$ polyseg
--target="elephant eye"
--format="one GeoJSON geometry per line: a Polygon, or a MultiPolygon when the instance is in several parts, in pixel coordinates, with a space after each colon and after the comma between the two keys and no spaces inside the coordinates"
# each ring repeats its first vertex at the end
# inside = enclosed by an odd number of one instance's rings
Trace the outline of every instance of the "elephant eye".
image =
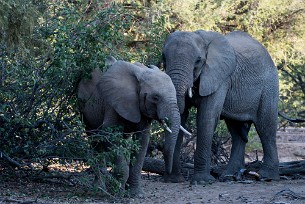
{"type": "Polygon", "coordinates": [[[160,98],[158,94],[155,94],[155,96],[154,94],[152,98],[154,102],[159,102],[160,98]]]}
{"type": "Polygon", "coordinates": [[[199,56],[196,61],[195,63],[198,64],[201,62],[201,57],[199,56]]]}

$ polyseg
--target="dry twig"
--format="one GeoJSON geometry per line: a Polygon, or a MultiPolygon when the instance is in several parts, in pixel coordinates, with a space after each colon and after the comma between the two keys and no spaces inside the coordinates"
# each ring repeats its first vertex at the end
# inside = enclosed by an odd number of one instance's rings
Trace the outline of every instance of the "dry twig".
{"type": "Polygon", "coordinates": [[[6,202],[11,203],[15,203],[26,204],[37,203],[37,198],[34,200],[24,200],[26,201],[14,199],[8,198],[4,198],[6,199],[0,200],[1,204],[2,202],[4,203],[6,202]]]}
{"type": "Polygon", "coordinates": [[[3,159],[7,161],[11,166],[20,168],[22,165],[16,161],[11,158],[1,151],[0,152],[0,159],[3,159]]]}
{"type": "Polygon", "coordinates": [[[298,194],[294,192],[289,189],[286,189],[282,190],[274,195],[270,200],[269,202],[273,202],[277,197],[282,196],[289,196],[295,199],[304,200],[305,200],[305,197],[298,194]]]}

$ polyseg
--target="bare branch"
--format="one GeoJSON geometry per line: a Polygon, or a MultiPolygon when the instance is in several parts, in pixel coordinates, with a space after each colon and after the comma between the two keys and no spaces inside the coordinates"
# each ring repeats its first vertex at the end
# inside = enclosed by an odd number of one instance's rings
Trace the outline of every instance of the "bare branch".
{"type": "Polygon", "coordinates": [[[37,199],[33,200],[23,200],[25,201],[21,200],[14,199],[8,198],[4,198],[6,199],[0,200],[2,204],[2,202],[17,203],[24,204],[37,203],[37,199]]]}
{"type": "Polygon", "coordinates": [[[23,166],[23,165],[16,161],[11,158],[1,151],[0,152],[0,159],[3,159],[7,161],[7,163],[8,161],[10,165],[14,167],[18,167],[19,168],[23,166]]]}

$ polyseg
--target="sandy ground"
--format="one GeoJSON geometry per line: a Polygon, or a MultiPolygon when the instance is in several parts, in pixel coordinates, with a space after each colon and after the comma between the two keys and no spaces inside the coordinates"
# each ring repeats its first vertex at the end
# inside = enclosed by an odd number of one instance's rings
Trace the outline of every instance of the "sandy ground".
{"type": "MultiPolygon", "coordinates": [[[[214,203],[246,203],[257,204],[261,203],[284,204],[289,203],[298,204],[305,203],[305,185],[304,174],[302,179],[290,180],[282,179],[279,181],[266,182],[246,181],[242,183],[236,182],[218,182],[204,186],[202,185],[192,186],[187,182],[175,184],[162,182],[161,176],[155,175],[149,175],[143,172],[143,185],[147,197],[134,199],[130,198],[116,199],[106,198],[92,192],[88,192],[78,187],[66,185],[59,183],[49,183],[27,182],[23,180],[9,181],[0,181],[0,203],[90,203],[94,204],[99,203],[160,203],[165,204],[173,203],[177,204],[214,203]]],[[[282,162],[300,160],[305,159],[305,129],[290,129],[283,131],[279,131],[277,137],[278,150],[281,163],[282,162]]],[[[249,151],[249,155],[254,154],[249,151]]]]}

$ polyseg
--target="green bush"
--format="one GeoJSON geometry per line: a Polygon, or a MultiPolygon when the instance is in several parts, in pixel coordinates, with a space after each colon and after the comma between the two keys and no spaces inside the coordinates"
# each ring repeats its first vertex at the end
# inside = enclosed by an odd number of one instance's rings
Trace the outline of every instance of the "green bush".
{"type": "MultiPolygon", "coordinates": [[[[159,60],[161,46],[164,32],[162,18],[149,18],[144,21],[139,19],[139,14],[144,13],[136,6],[132,12],[122,5],[112,3],[107,5],[98,1],[94,1],[90,4],[86,1],[45,1],[43,14],[38,12],[41,7],[36,8],[37,14],[40,14],[31,34],[26,36],[22,35],[12,48],[5,40],[1,41],[0,62],[0,151],[4,153],[22,164],[30,166],[33,161],[42,164],[48,163],[53,157],[62,160],[81,159],[87,161],[91,165],[99,163],[101,159],[111,155],[121,153],[127,156],[138,149],[137,143],[122,138],[119,133],[111,131],[103,136],[112,134],[113,146],[111,151],[97,155],[93,154],[90,149],[91,139],[94,136],[102,138],[99,132],[87,135],[79,113],[76,95],[77,85],[82,78],[88,77],[94,68],[104,69],[104,60],[107,55],[111,55],[119,59],[155,63],[159,60]],[[142,43],[148,46],[131,46],[138,40],[134,37],[141,32],[142,43]],[[154,29],[144,33],[146,28],[153,25],[154,29]],[[23,39],[28,43],[22,43],[23,39]],[[25,159],[29,163],[24,163],[25,159]]],[[[7,9],[15,9],[8,2],[7,9]]],[[[15,5],[23,8],[22,1],[15,5]]],[[[28,19],[19,18],[26,23],[28,19]]],[[[33,10],[36,6],[30,5],[33,10]]],[[[30,19],[31,23],[36,22],[30,19]]]]}

